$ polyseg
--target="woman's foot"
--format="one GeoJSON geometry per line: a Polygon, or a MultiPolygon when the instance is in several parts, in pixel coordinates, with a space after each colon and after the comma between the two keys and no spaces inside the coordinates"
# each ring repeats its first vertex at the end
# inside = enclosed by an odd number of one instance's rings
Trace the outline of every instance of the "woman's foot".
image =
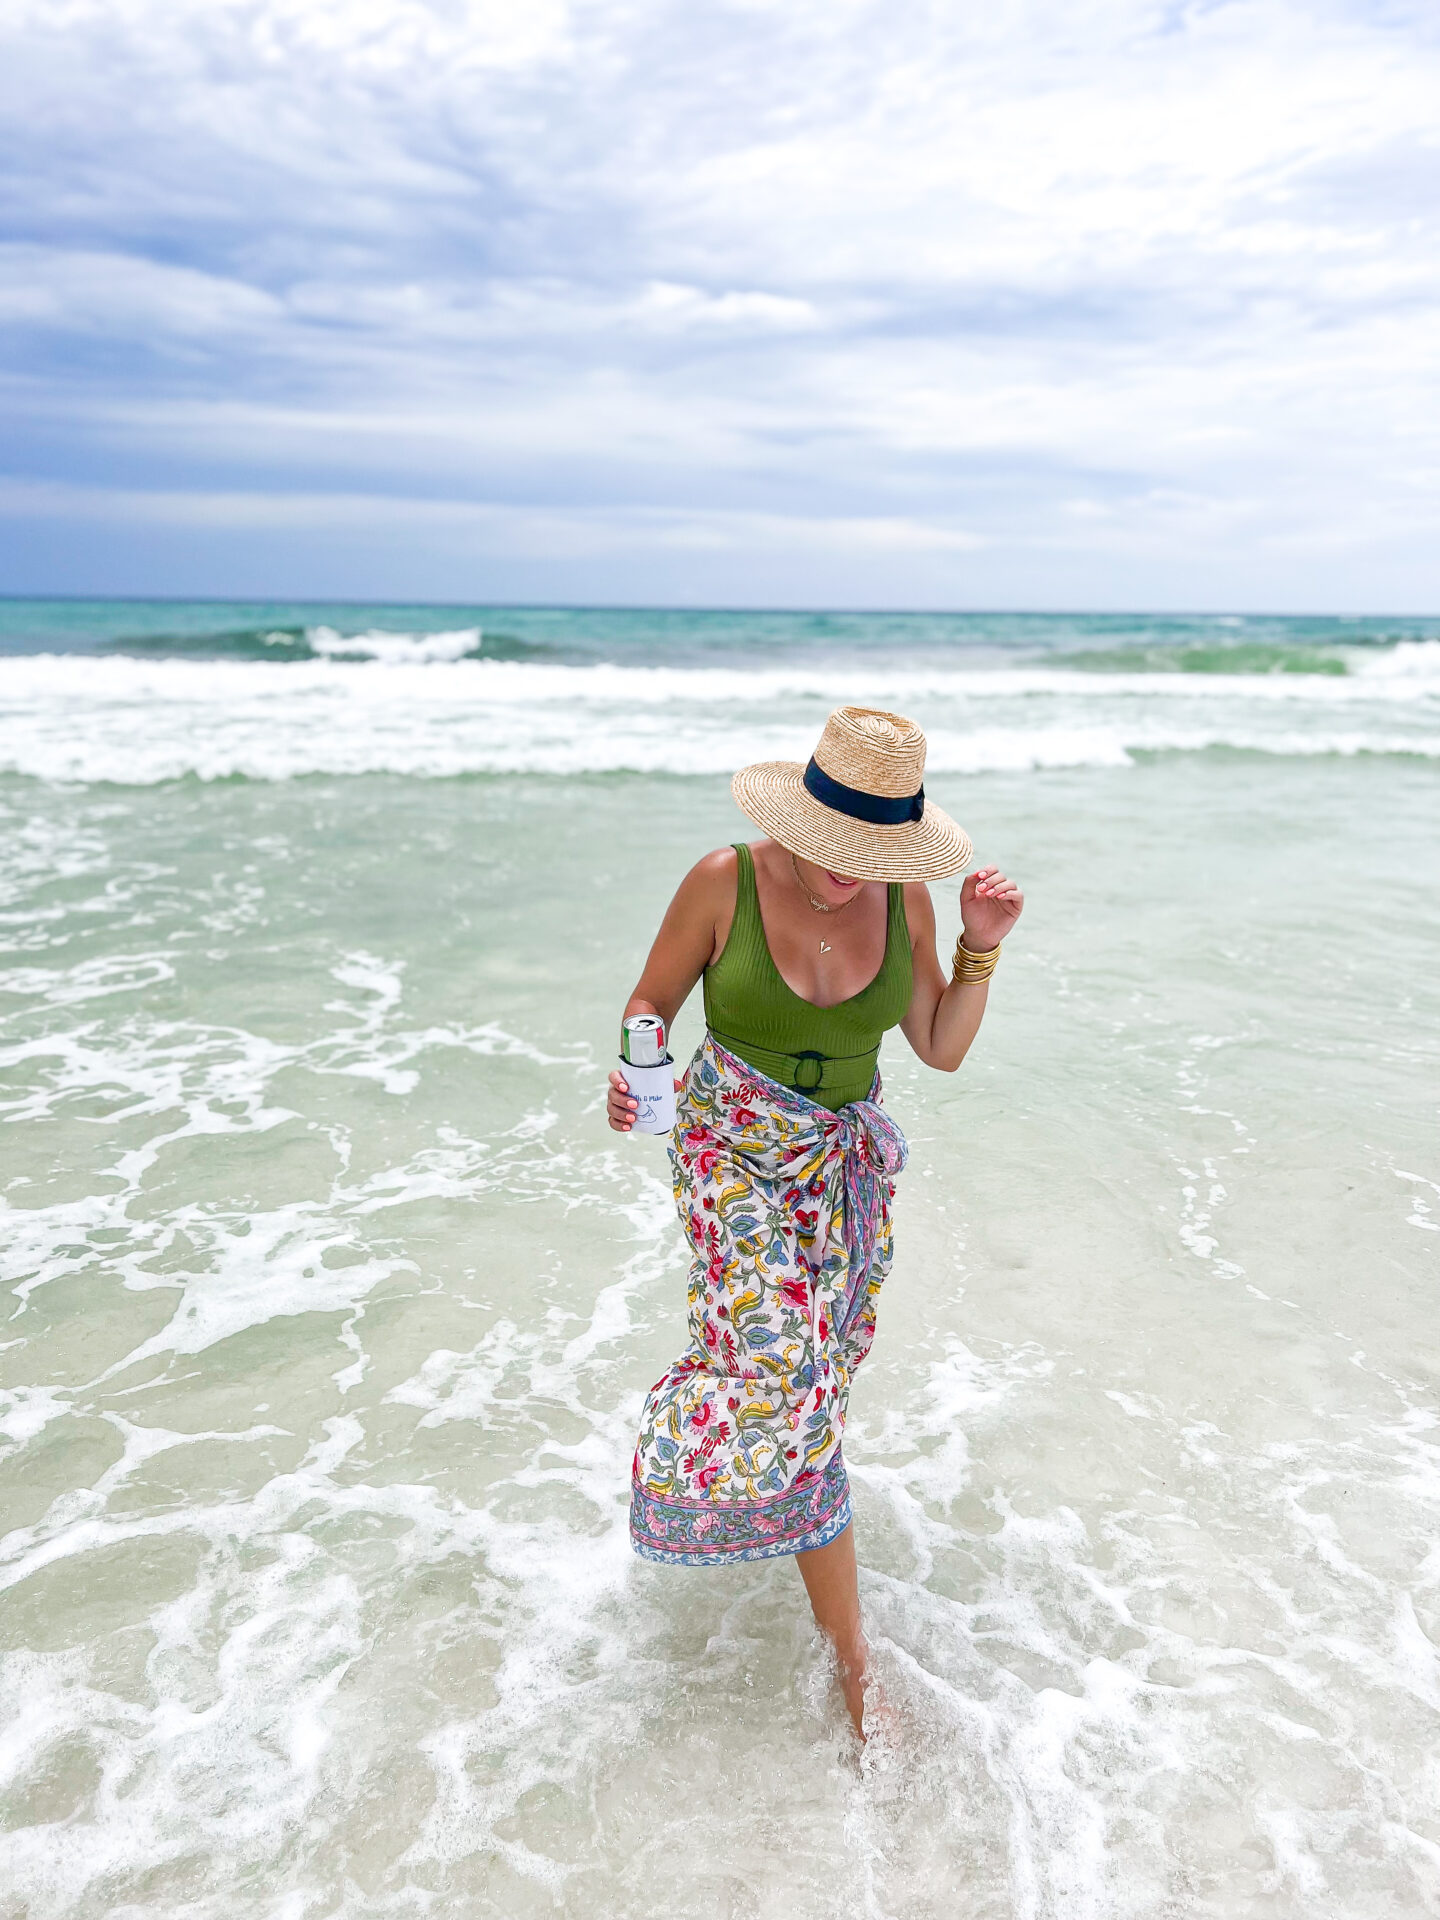
{"type": "Polygon", "coordinates": [[[863,1744],[866,1739],[864,1716],[866,1693],[869,1681],[868,1646],[861,1635],[843,1651],[834,1642],[838,1675],[844,1699],[856,1733],[863,1744]]]}

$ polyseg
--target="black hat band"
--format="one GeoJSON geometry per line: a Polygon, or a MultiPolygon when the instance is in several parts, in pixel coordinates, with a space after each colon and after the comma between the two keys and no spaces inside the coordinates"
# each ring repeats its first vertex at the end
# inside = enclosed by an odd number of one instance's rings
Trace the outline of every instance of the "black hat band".
{"type": "Polygon", "coordinates": [[[812,756],[804,772],[803,785],[812,796],[831,809],[858,820],[877,825],[897,825],[920,821],[924,814],[924,784],[913,795],[897,798],[878,796],[835,780],[821,768],[812,756]]]}

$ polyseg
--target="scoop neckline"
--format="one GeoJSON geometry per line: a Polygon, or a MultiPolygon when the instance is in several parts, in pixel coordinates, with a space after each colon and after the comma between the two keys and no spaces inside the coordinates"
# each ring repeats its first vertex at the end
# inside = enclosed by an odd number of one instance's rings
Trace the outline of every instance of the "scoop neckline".
{"type": "Polygon", "coordinates": [[[799,994],[784,977],[771,951],[758,890],[753,855],[747,843],[744,850],[749,858],[750,880],[763,949],[769,966],[782,987],[801,1005],[814,1012],[825,1013],[849,1007],[869,993],[879,984],[890,956],[893,909],[890,888],[894,883],[887,883],[886,922],[886,938],[881,960],[875,974],[861,989],[841,1001],[822,1006],[799,994]]]}

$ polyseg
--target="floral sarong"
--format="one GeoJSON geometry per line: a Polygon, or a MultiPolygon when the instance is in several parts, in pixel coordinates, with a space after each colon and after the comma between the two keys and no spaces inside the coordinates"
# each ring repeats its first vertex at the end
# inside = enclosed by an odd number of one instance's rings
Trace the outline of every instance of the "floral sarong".
{"type": "Polygon", "coordinates": [[[754,1070],[707,1034],[688,1071],[670,1147],[676,1203],[693,1252],[689,1282],[689,1347],[649,1392],[634,1459],[630,1524],[633,1549],[644,1558],[676,1565],[705,1565],[791,1554],[824,1545],[841,1533],[852,1515],[841,1441],[851,1378],[873,1342],[877,1299],[892,1259],[890,1200],[908,1153],[902,1133],[881,1108],[878,1073],[868,1097],[832,1111],[754,1070]]]}

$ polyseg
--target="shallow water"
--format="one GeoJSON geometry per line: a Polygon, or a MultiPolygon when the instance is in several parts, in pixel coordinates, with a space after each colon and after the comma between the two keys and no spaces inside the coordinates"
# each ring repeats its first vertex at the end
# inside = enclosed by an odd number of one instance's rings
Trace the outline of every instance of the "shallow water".
{"type": "MultiPolygon", "coordinates": [[[[897,1257],[847,1431],[865,1607],[888,1706],[887,1732],[858,1760],[788,1562],[691,1573],[636,1562],[625,1541],[626,1479],[640,1399],[683,1340],[683,1271],[660,1144],[610,1136],[600,1114],[616,1016],[675,877],[701,851],[744,832],[722,777],[616,772],[417,779],[394,773],[117,784],[0,780],[0,1098],[6,1323],[0,1335],[4,1729],[0,1912],[42,1916],[614,1915],[1405,1916],[1440,1910],[1440,1455],[1432,1297],[1437,1247],[1435,765],[1422,755],[1209,751],[1126,752],[1127,765],[937,774],[929,788],[1030,891],[977,1051],[953,1079],[886,1047],[887,1100],[912,1143],[897,1202],[897,1257]]],[[[120,755],[143,745],[95,720],[77,692],[77,735],[120,755]]],[[[956,929],[953,889],[936,889],[944,944],[956,929]]]]}

